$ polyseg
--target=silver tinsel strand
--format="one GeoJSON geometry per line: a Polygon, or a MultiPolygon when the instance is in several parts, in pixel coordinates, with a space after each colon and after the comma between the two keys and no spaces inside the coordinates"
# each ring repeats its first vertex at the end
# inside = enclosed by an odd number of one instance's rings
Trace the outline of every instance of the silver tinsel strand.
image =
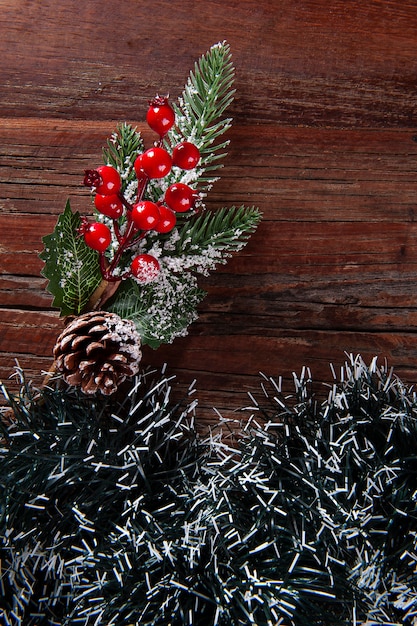
{"type": "Polygon", "coordinates": [[[237,442],[227,442],[227,423],[202,442],[193,428],[195,401],[189,399],[183,407],[171,403],[169,379],[164,375],[138,377],[125,401],[116,408],[107,401],[45,391],[43,410],[37,410],[26,393],[16,400],[9,398],[16,415],[16,425],[4,429],[5,442],[0,454],[1,486],[1,613],[4,625],[72,624],[125,625],[282,626],[401,624],[413,626],[417,618],[417,412],[416,395],[374,360],[368,368],[360,357],[350,357],[322,403],[311,392],[312,382],[307,368],[295,381],[295,395],[284,396],[279,379],[263,377],[260,394],[252,396],[237,442]]]}

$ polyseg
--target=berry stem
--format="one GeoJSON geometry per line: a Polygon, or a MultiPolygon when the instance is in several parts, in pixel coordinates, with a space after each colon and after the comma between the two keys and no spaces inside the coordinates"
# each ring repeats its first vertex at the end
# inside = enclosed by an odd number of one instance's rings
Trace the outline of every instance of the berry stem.
{"type": "MultiPolygon", "coordinates": [[[[104,254],[100,256],[100,267],[103,278],[109,282],[115,282],[128,277],[132,274],[130,271],[121,276],[114,276],[113,273],[117,266],[124,252],[141,238],[145,236],[144,232],[138,237],[134,238],[137,233],[134,223],[131,219],[132,205],[126,199],[121,191],[119,194],[120,199],[127,210],[128,225],[125,234],[121,235],[117,220],[113,221],[115,234],[119,245],[110,265],[106,266],[103,261],[104,254]]],[[[138,180],[137,202],[141,201],[144,195],[149,179],[148,175],[138,180]]]]}
{"type": "Polygon", "coordinates": [[[137,203],[141,201],[144,195],[147,185],[149,181],[149,177],[148,176],[144,176],[144,177],[139,180],[138,180],[137,201],[137,203]]]}
{"type": "Polygon", "coordinates": [[[122,192],[120,192],[119,191],[118,196],[126,210],[129,212],[132,210],[132,206],[126,199],[122,192]]]}
{"type": "Polygon", "coordinates": [[[125,250],[131,247],[137,243],[137,242],[145,237],[145,232],[141,232],[138,236],[132,238],[131,241],[126,243],[124,247],[125,250]]]}
{"type": "Polygon", "coordinates": [[[119,225],[117,220],[113,220],[113,226],[116,237],[119,244],[119,245],[121,244],[123,240],[123,236],[120,231],[119,225]]]}
{"type": "MultiPolygon", "coordinates": [[[[122,275],[115,276],[114,272],[118,265],[124,252],[135,244],[145,236],[145,232],[139,233],[131,217],[133,206],[125,197],[121,189],[117,194],[119,198],[126,210],[127,223],[126,232],[122,235],[117,219],[113,219],[113,226],[118,245],[117,249],[110,264],[103,251],[99,253],[100,270],[104,281],[115,283],[128,277],[132,274],[130,270],[122,275]]],[[[143,198],[150,179],[144,172],[142,176],[138,177],[137,202],[140,202],[143,198]]],[[[97,185],[101,179],[99,173],[94,170],[86,170],[85,175],[84,183],[90,186],[93,184],[97,185]]],[[[161,136],[159,141],[154,144],[160,148],[164,143],[161,136]]],[[[86,226],[82,224],[80,231],[85,230],[86,226]]]]}
{"type": "Polygon", "coordinates": [[[105,280],[108,280],[107,274],[108,268],[108,262],[104,252],[100,252],[99,255],[100,270],[102,275],[105,280]]]}
{"type": "Polygon", "coordinates": [[[107,266],[103,259],[107,260],[104,254],[100,255],[100,267],[103,278],[109,282],[115,282],[126,278],[130,275],[130,271],[120,276],[114,276],[113,272],[117,267],[124,252],[132,243],[132,239],[136,233],[136,229],[134,223],[130,218],[130,214],[128,214],[128,225],[125,234],[121,237],[119,229],[117,234],[119,245],[111,262],[108,266],[107,266]]]}

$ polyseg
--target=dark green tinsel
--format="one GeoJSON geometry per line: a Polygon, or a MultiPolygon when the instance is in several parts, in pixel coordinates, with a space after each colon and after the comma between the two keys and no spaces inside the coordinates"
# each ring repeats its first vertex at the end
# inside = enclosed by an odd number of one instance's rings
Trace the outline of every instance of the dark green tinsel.
{"type": "Polygon", "coordinates": [[[264,377],[234,446],[228,446],[226,437],[218,432],[203,440],[193,429],[195,402],[175,404],[170,398],[171,384],[163,372],[145,373],[135,380],[122,401],[87,398],[74,391],[45,389],[37,396],[23,380],[18,398],[7,397],[15,415],[11,426],[4,426],[4,441],[0,456],[0,553],[1,563],[0,616],[5,624],[34,626],[40,624],[195,626],[336,626],[346,624],[415,624],[417,617],[417,398],[386,368],[351,356],[323,402],[315,400],[308,375],[295,380],[295,394],[284,397],[279,380],[264,377]]]}

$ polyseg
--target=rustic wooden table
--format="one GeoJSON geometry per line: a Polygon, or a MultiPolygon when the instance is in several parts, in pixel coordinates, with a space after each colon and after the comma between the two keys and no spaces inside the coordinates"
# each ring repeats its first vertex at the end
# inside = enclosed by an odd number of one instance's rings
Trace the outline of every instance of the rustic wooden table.
{"type": "Polygon", "coordinates": [[[129,0],[51,1],[5,0],[1,2],[0,139],[0,379],[9,377],[16,359],[37,384],[52,362],[51,350],[62,323],[54,311],[40,271],[41,237],[51,231],[68,198],[81,213],[90,209],[88,193],[81,183],[84,169],[101,163],[101,148],[119,121],[130,121],[142,128],[148,100],[157,92],[179,95],[194,61],[218,40],[230,42],[236,71],[236,98],[231,111],[235,124],[229,135],[231,145],[221,178],[209,196],[209,207],[237,204],[257,205],[264,214],[263,222],[245,250],[202,284],[209,293],[188,336],[154,352],[147,349],[144,359],[152,365],[167,362],[181,389],[196,378],[202,424],[217,421],[213,406],[230,418],[236,408],[248,403],[246,392],[258,388],[258,371],[284,377],[284,385],[307,364],[316,380],[331,380],[329,363],[339,366],[345,359],[345,351],[387,360],[410,385],[417,377],[417,228],[414,217],[417,192],[416,94],[417,2],[413,0],[333,0],[169,0],[129,0]]]}

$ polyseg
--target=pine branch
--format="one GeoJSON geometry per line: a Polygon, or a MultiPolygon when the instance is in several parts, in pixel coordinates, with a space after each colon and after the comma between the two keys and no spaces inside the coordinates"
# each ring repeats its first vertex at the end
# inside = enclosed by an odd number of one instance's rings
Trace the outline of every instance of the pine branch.
{"type": "Polygon", "coordinates": [[[140,286],[135,281],[127,280],[117,292],[117,297],[106,306],[107,310],[117,313],[121,318],[133,320],[143,343],[155,349],[163,343],[171,343],[175,337],[185,335],[188,327],[197,317],[196,308],[205,295],[204,291],[198,288],[194,277],[189,273],[174,274],[167,272],[162,272],[156,282],[140,286]]]}
{"type": "Polygon", "coordinates": [[[244,245],[256,228],[261,218],[260,211],[256,207],[247,208],[242,206],[240,207],[223,208],[216,211],[207,211],[187,221],[180,230],[180,237],[176,245],[176,254],[200,254],[212,248],[218,251],[223,251],[227,254],[239,251],[244,245]]]}
{"type": "Polygon", "coordinates": [[[133,167],[136,156],[144,150],[144,144],[141,136],[138,130],[125,122],[118,125],[116,130],[107,141],[107,146],[103,148],[103,160],[105,164],[111,165],[117,169],[121,176],[123,184],[122,190],[125,191],[127,186],[131,183],[137,181],[133,167]]]}
{"type": "Polygon", "coordinates": [[[224,151],[229,141],[218,142],[219,138],[230,128],[232,119],[228,117],[221,119],[233,100],[235,91],[233,87],[234,77],[234,69],[231,59],[230,46],[224,42],[215,45],[195,64],[194,71],[190,73],[187,83],[178,104],[174,106],[177,118],[177,128],[169,132],[168,139],[172,147],[183,137],[197,145],[201,154],[201,164],[199,168],[199,182],[206,184],[201,188],[206,188],[208,183],[213,180],[212,173],[221,166],[220,161],[225,155],[224,151]]]}
{"type": "MultiPolygon", "coordinates": [[[[99,209],[97,220],[103,222],[109,230],[103,229],[110,238],[109,244],[98,260],[98,253],[90,249],[86,252],[85,236],[90,232],[87,222],[83,224],[84,238],[77,235],[77,223],[63,233],[54,233],[43,240],[47,246],[41,256],[46,263],[44,275],[50,279],[49,289],[55,296],[54,305],[61,306],[66,313],[80,313],[93,297],[102,277],[117,288],[109,308],[124,317],[134,320],[145,342],[156,346],[186,332],[186,328],[197,316],[196,307],[204,295],[195,282],[195,273],[206,274],[243,247],[259,222],[260,214],[255,208],[234,207],[213,212],[206,212],[196,219],[191,211],[176,216],[176,227],[168,233],[139,228],[134,220],[130,221],[132,206],[141,198],[155,202],[164,202],[164,195],[171,184],[180,182],[187,184],[198,197],[195,208],[203,211],[205,192],[209,189],[224,156],[228,141],[223,141],[222,136],[231,125],[231,118],[224,116],[233,99],[234,69],[228,44],[224,42],[213,46],[196,64],[188,79],[178,105],[174,105],[176,121],[163,142],[170,153],[180,141],[192,142],[199,148],[201,159],[191,170],[174,165],[165,177],[135,175],[134,164],[138,155],[144,152],[144,144],[138,131],[127,123],[120,124],[107,142],[103,152],[104,163],[117,169],[122,179],[122,188],[119,199],[124,209],[120,216],[113,219],[114,213],[99,209]],[[138,286],[136,290],[129,284],[123,291],[118,285],[134,276],[132,265],[136,255],[145,253],[157,258],[162,274],[153,285],[138,286]],[[66,243],[62,256],[52,249],[61,247],[60,234],[66,243]],[[68,262],[68,250],[74,261],[72,268],[68,262]]],[[[96,189],[98,171],[90,170],[84,181],[91,189],[96,189]]],[[[106,306],[110,296],[108,289],[100,302],[106,306]]],[[[97,243],[89,241],[98,250],[97,243]]]]}

